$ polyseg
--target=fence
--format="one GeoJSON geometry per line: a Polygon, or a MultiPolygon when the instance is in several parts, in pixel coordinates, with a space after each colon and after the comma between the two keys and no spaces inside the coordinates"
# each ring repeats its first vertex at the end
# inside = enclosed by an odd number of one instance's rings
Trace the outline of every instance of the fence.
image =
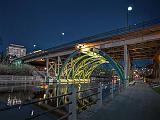
{"type": "Polygon", "coordinates": [[[64,115],[57,119],[60,120],[68,118],[70,120],[77,120],[77,115],[78,113],[83,111],[84,108],[88,109],[87,108],[87,107],[93,105],[97,105],[98,109],[102,104],[102,86],[100,83],[99,86],[94,87],[79,91],[78,92],[74,85],[69,85],[69,92],[65,94],[58,95],[54,97],[47,98],[39,100],[35,100],[16,105],[9,107],[2,108],[1,107],[0,112],[6,111],[12,109],[19,109],[19,110],[23,109],[23,107],[34,104],[42,102],[47,103],[47,101],[48,101],[59,98],[63,98],[67,97],[68,98],[68,102],[64,103],[60,105],[60,104],[52,109],[47,110],[40,113],[35,114],[34,111],[31,112],[29,116],[30,117],[25,118],[25,120],[30,120],[41,116],[61,108],[68,106],[68,109],[65,115],[64,115]],[[79,93],[84,93],[91,90],[94,90],[95,92],[91,94],[79,97],[77,97],[79,93]],[[92,102],[85,103],[85,100],[91,98],[93,96],[97,96],[97,98],[93,100],[92,101],[92,102]],[[82,101],[83,103],[83,105],[81,107],[77,108],[77,101],[82,101]]]}
{"type": "Polygon", "coordinates": [[[29,84],[42,82],[44,80],[39,76],[20,76],[6,75],[0,75],[0,84],[6,84],[4,85],[9,84],[29,84]]]}

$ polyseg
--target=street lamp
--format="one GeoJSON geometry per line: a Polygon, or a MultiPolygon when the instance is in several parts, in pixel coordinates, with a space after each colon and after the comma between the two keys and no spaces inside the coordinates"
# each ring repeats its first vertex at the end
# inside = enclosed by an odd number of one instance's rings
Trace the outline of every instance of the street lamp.
{"type": "Polygon", "coordinates": [[[36,47],[35,43],[33,46],[34,47],[36,47]]]}
{"type": "MultiPolygon", "coordinates": [[[[125,41],[124,42],[124,74],[126,81],[126,88],[129,84],[129,79],[128,75],[130,74],[129,69],[130,69],[129,64],[130,64],[129,61],[130,63],[129,58],[129,54],[127,45],[125,41]]],[[[125,32],[129,32],[130,30],[128,21],[129,13],[130,12],[131,12],[133,8],[131,7],[133,6],[129,6],[128,5],[127,10],[126,14],[127,12],[126,19],[126,26],[127,30],[126,28],[127,31],[125,32]]]]}
{"type": "Polygon", "coordinates": [[[132,7],[130,5],[128,8],[128,11],[132,11],[132,7]]]}
{"type": "Polygon", "coordinates": [[[133,6],[128,6],[127,11],[127,28],[129,25],[128,21],[129,13],[130,12],[131,12],[133,8],[131,7],[133,6]]]}

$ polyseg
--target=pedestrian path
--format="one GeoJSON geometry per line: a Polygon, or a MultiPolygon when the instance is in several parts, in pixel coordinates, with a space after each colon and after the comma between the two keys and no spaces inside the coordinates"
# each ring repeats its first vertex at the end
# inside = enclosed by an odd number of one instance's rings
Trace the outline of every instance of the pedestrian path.
{"type": "Polygon", "coordinates": [[[103,104],[102,108],[93,114],[88,120],[160,120],[160,94],[159,94],[155,92],[146,84],[142,82],[136,82],[135,85],[131,86],[129,86],[126,90],[122,92],[118,95],[110,102],[109,103],[107,102],[103,104]]]}

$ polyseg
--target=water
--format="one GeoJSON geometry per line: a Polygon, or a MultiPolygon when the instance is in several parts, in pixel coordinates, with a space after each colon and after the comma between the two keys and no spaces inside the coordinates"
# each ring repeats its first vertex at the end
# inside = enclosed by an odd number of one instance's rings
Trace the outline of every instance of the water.
{"type": "MultiPolygon", "coordinates": [[[[27,85],[18,85],[16,86],[0,86],[0,108],[4,108],[10,106],[17,105],[15,104],[20,104],[25,102],[30,101],[34,99],[40,99],[44,97],[45,89],[41,88],[41,86],[27,85]]],[[[10,109],[12,110],[2,111],[0,112],[1,120],[11,120],[9,119],[16,120],[22,120],[31,116],[31,113],[37,114],[38,113],[44,112],[45,111],[38,106],[33,104],[32,105],[24,106],[25,107],[10,109]]],[[[35,119],[36,120],[56,120],[57,117],[55,115],[51,114],[48,114],[41,116],[35,119]]]]}
{"type": "MultiPolygon", "coordinates": [[[[24,85],[4,86],[0,86],[0,109],[3,108],[10,106],[14,106],[13,105],[25,103],[30,101],[43,99],[47,97],[52,97],[57,95],[57,92],[57,91],[61,91],[58,94],[64,94],[69,92],[68,89],[68,85],[61,85],[57,87],[57,85],[56,84],[48,85],[40,84],[42,85],[24,85]]],[[[21,120],[25,119],[29,117],[33,114],[36,114],[41,113],[45,111],[46,110],[42,109],[42,105],[47,104],[52,107],[56,107],[57,105],[57,100],[53,100],[45,102],[40,102],[37,104],[33,104],[19,108],[15,108],[10,110],[5,111],[1,111],[0,114],[2,120],[11,120],[9,119],[16,120],[21,120]]],[[[56,114],[55,116],[55,113],[47,113],[47,114],[40,116],[34,119],[35,120],[55,120],[58,118],[56,114]]],[[[103,94],[103,99],[106,99],[111,93],[111,84],[109,83],[105,84],[103,84],[103,89],[102,96],[103,94]]],[[[98,85],[97,83],[95,84],[94,82],[93,84],[89,83],[84,83],[86,84],[76,84],[77,91],[88,89],[90,87],[94,87],[98,85]]],[[[84,93],[78,93],[77,96],[79,98],[89,95],[95,92],[97,92],[96,90],[92,90],[84,93]]],[[[68,102],[68,98],[67,97],[63,97],[63,100],[59,100],[58,99],[59,103],[63,101],[63,103],[66,102],[68,102]]],[[[77,101],[78,108],[80,105],[81,107],[82,102],[81,101],[77,101]]],[[[67,108],[63,108],[63,112],[66,112],[68,108],[66,107],[67,108]]],[[[97,96],[92,96],[92,100],[95,100],[97,96]]]]}

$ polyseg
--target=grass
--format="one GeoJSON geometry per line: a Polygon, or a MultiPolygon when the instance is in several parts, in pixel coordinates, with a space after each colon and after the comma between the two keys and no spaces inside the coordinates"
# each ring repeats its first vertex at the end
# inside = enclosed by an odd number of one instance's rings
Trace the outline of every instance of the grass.
{"type": "Polygon", "coordinates": [[[155,91],[160,94],[160,86],[155,87],[153,88],[154,90],[155,91]]]}

